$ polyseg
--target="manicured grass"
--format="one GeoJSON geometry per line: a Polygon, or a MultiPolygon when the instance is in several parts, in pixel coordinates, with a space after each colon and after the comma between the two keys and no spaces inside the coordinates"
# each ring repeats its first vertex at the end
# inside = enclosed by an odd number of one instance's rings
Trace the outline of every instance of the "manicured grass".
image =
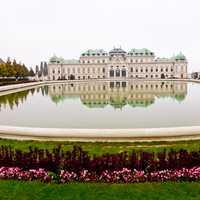
{"type": "Polygon", "coordinates": [[[19,200],[56,200],[103,200],[136,200],[134,199],[143,200],[199,200],[200,194],[200,183],[196,182],[192,183],[187,182],[175,183],[170,182],[166,183],[157,183],[149,184],[151,183],[133,184],[96,184],[73,183],[61,185],[51,184],[45,184],[37,182],[25,182],[5,180],[0,180],[0,199],[19,200]]]}
{"type": "Polygon", "coordinates": [[[16,149],[20,149],[23,151],[27,151],[29,147],[30,146],[34,148],[34,147],[47,149],[51,150],[59,145],[61,145],[62,149],[65,150],[71,150],[75,144],[76,145],[82,146],[82,148],[86,151],[88,151],[92,156],[93,154],[100,155],[106,153],[118,153],[124,151],[131,152],[132,150],[139,151],[147,151],[156,152],[163,151],[163,149],[167,149],[168,150],[172,149],[177,150],[184,149],[190,151],[198,151],[200,148],[200,140],[194,141],[169,142],[129,142],[131,143],[125,142],[126,143],[120,142],[113,143],[107,142],[60,142],[28,141],[6,140],[2,139],[1,141],[0,139],[0,145],[9,145],[13,148],[16,149]]]}

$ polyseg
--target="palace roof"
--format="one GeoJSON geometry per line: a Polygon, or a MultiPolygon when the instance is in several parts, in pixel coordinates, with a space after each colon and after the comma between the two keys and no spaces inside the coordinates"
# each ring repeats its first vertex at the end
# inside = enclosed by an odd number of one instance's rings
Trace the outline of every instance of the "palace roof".
{"type": "Polygon", "coordinates": [[[68,59],[68,60],[61,58],[63,57],[58,57],[55,55],[51,57],[49,61],[50,64],[77,64],[80,62],[78,60],[74,59],[68,59]]]}
{"type": "Polygon", "coordinates": [[[83,56],[103,56],[107,55],[107,52],[102,49],[96,49],[94,50],[90,49],[81,54],[83,56]]]}
{"type": "Polygon", "coordinates": [[[137,56],[154,56],[154,52],[153,52],[148,49],[144,48],[142,49],[131,49],[128,53],[128,55],[137,56]]]}
{"type": "Polygon", "coordinates": [[[176,59],[174,60],[186,60],[185,54],[184,56],[182,52],[181,52],[172,58],[176,59]]]}
{"type": "MultiPolygon", "coordinates": [[[[131,49],[128,53],[121,48],[114,48],[109,52],[109,56],[118,55],[127,56],[125,55],[132,56],[148,56],[155,57],[155,53],[150,50],[145,48],[141,49],[131,49]]],[[[66,60],[61,57],[58,57],[55,55],[51,57],[49,61],[50,64],[79,64],[79,60],[75,59],[70,59],[66,60]]],[[[180,51],[180,53],[170,58],[162,58],[158,57],[154,60],[156,61],[164,62],[168,62],[183,61],[181,60],[185,61],[186,59],[185,55],[183,55],[180,51]]],[[[81,56],[103,56],[108,56],[108,53],[102,49],[96,49],[94,50],[90,49],[81,54],[81,56]]],[[[4,63],[0,58],[0,63],[4,63]]]]}
{"type": "Polygon", "coordinates": [[[125,52],[122,48],[116,48],[112,49],[109,53],[110,55],[117,54],[126,54],[126,50],[125,52]]]}

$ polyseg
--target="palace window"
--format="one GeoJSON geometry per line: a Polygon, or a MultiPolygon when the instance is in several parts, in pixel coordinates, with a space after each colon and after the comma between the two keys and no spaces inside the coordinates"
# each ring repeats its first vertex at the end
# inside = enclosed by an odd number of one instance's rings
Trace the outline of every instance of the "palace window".
{"type": "Polygon", "coordinates": [[[114,70],[112,68],[110,71],[110,77],[114,77],[114,70]]]}
{"type": "Polygon", "coordinates": [[[133,69],[132,66],[130,71],[133,72],[133,69]]]}
{"type": "Polygon", "coordinates": [[[103,67],[102,72],[105,73],[105,68],[104,69],[103,67]]]}
{"type": "Polygon", "coordinates": [[[126,77],[126,69],[122,69],[122,77],[126,77]]]}
{"type": "Polygon", "coordinates": [[[116,77],[120,77],[120,70],[118,68],[116,71],[116,77]]]}

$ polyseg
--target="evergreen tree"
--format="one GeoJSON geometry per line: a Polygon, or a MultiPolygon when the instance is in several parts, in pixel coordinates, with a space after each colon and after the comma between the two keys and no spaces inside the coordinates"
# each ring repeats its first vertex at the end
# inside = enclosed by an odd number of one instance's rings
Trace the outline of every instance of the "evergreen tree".
{"type": "Polygon", "coordinates": [[[44,65],[43,67],[43,62],[41,62],[40,65],[39,77],[41,77],[43,75],[44,65]]]}
{"type": "Polygon", "coordinates": [[[47,76],[48,74],[48,67],[46,62],[44,62],[44,76],[47,76]]]}
{"type": "Polygon", "coordinates": [[[35,76],[35,74],[32,68],[29,70],[29,76],[31,76],[31,77],[35,76]]]}
{"type": "Polygon", "coordinates": [[[35,71],[37,75],[39,71],[39,69],[38,64],[37,66],[36,64],[35,71]]]}

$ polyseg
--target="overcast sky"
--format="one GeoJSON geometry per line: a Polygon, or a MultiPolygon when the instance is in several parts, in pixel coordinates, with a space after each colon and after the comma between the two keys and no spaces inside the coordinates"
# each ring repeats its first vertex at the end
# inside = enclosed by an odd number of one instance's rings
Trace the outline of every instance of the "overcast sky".
{"type": "Polygon", "coordinates": [[[200,0],[102,0],[0,0],[1,5],[0,18],[0,57],[5,59],[9,56],[23,62],[30,67],[34,67],[43,60],[47,62],[54,53],[67,59],[78,58],[81,53],[88,49],[93,49],[102,48],[108,51],[115,47],[121,46],[124,50],[128,50],[132,48],[148,48],[155,52],[158,57],[170,57],[174,54],[182,51],[188,59],[190,71],[200,70],[200,0]]]}

